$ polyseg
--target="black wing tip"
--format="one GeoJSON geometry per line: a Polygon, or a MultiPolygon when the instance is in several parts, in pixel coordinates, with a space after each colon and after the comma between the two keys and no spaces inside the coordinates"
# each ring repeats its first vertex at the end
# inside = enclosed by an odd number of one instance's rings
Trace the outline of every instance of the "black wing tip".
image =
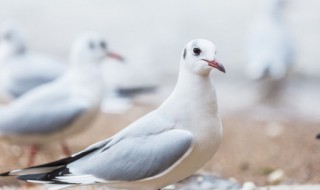
{"type": "Polygon", "coordinates": [[[17,176],[17,179],[20,180],[26,181],[31,180],[35,180],[39,178],[39,176],[44,175],[42,174],[28,174],[30,175],[25,175],[17,176]]]}
{"type": "Polygon", "coordinates": [[[4,172],[6,173],[1,173],[0,176],[7,177],[5,176],[10,176],[10,172],[4,172]]]}
{"type": "Polygon", "coordinates": [[[69,170],[64,167],[61,171],[61,169],[58,169],[48,173],[34,174],[29,174],[25,175],[17,176],[17,179],[20,180],[29,182],[32,181],[31,183],[37,183],[37,181],[40,182],[45,182],[45,184],[51,184],[64,185],[73,184],[74,186],[74,183],[63,182],[61,181],[56,180],[56,177],[59,176],[66,174],[70,174],[69,170]]]}
{"type": "Polygon", "coordinates": [[[320,133],[316,135],[316,139],[320,140],[320,133]]]}
{"type": "Polygon", "coordinates": [[[18,176],[18,179],[27,181],[28,180],[45,181],[54,181],[57,176],[62,176],[66,174],[71,174],[69,170],[66,166],[59,168],[54,170],[50,172],[45,173],[33,174],[29,174],[18,176]]]}
{"type": "Polygon", "coordinates": [[[84,152],[81,153],[73,156],[68,157],[52,162],[50,162],[45,164],[34,166],[27,168],[28,169],[35,169],[45,167],[62,166],[64,166],[77,160],[97,150],[99,148],[94,148],[94,149],[84,152]]]}
{"type": "MultiPolygon", "coordinates": [[[[94,148],[94,149],[87,151],[81,153],[77,155],[69,157],[59,160],[45,164],[34,166],[25,169],[35,169],[45,167],[61,166],[60,168],[56,169],[51,172],[46,173],[34,174],[29,174],[17,176],[17,179],[25,181],[32,180],[37,180],[41,181],[46,180],[52,180],[53,176],[60,176],[56,174],[58,170],[58,173],[63,172],[60,174],[68,174],[70,169],[66,168],[66,165],[77,160],[78,159],[83,157],[97,150],[99,148],[94,148]]],[[[2,174],[1,172],[0,177],[4,177],[13,176],[9,174],[12,172],[11,171],[3,173],[2,174]]],[[[61,182],[56,182],[60,184],[61,184],[61,182]]],[[[69,184],[67,183],[62,183],[64,184],[69,184]]]]}

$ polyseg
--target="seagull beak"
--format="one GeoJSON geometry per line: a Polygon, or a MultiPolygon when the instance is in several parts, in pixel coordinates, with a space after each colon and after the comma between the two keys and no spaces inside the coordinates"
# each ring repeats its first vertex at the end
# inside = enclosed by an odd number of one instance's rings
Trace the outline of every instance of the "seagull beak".
{"type": "Polygon", "coordinates": [[[123,62],[124,60],[124,58],[120,55],[116,53],[112,52],[107,52],[107,57],[108,57],[119,60],[119,61],[123,62]]]}
{"type": "Polygon", "coordinates": [[[202,60],[207,62],[209,66],[210,66],[219,70],[224,73],[226,72],[224,66],[221,64],[216,60],[208,61],[210,60],[203,59],[202,60]]]}

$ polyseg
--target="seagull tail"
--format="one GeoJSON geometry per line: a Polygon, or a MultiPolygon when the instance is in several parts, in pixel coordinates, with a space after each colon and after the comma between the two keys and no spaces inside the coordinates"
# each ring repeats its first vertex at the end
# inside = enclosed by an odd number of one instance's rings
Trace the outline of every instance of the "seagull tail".
{"type": "Polygon", "coordinates": [[[6,173],[1,173],[0,176],[4,177],[9,176],[10,176],[10,172],[4,172],[6,173]]]}
{"type": "MultiPolygon", "coordinates": [[[[53,162],[48,163],[23,169],[20,169],[14,170],[0,174],[0,177],[12,176],[21,176],[21,180],[29,180],[25,177],[32,177],[32,179],[37,176],[39,179],[40,175],[46,175],[57,171],[61,171],[61,170],[66,168],[65,166],[70,163],[71,163],[96,150],[97,148],[86,151],[85,151],[75,155],[53,162]]],[[[20,179],[19,177],[17,178],[20,179]]]]}

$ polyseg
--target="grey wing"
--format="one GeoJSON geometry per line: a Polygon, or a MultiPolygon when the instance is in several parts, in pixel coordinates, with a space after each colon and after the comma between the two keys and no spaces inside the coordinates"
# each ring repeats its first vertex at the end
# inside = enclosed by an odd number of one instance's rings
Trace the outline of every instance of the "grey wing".
{"type": "MultiPolygon", "coordinates": [[[[183,159],[192,148],[193,140],[193,136],[190,132],[182,130],[173,129],[159,134],[147,136],[128,138],[124,139],[107,149],[101,149],[74,162],[66,166],[69,171],[69,175],[57,177],[57,180],[66,183],[82,183],[84,179],[80,176],[92,176],[92,183],[99,180],[110,181],[128,181],[141,180],[158,175],[167,170],[176,163],[183,159]]],[[[90,181],[90,178],[85,178],[86,182],[90,181]]]]}
{"type": "Polygon", "coordinates": [[[47,102],[43,99],[38,102],[36,100],[26,104],[21,104],[15,105],[11,108],[1,110],[2,113],[2,117],[0,117],[0,133],[3,134],[26,135],[42,134],[46,134],[58,131],[66,127],[76,120],[80,115],[88,109],[88,104],[82,101],[78,100],[74,100],[68,97],[60,97],[54,98],[49,96],[47,102]]]}
{"type": "Polygon", "coordinates": [[[10,64],[7,65],[6,69],[7,75],[8,73],[10,80],[10,84],[6,86],[11,95],[18,97],[30,90],[38,86],[45,84],[54,80],[60,76],[64,73],[66,67],[62,64],[49,59],[45,59],[45,57],[39,56],[27,56],[16,60],[12,60],[10,64]]]}
{"type": "Polygon", "coordinates": [[[38,76],[40,77],[25,78],[20,76],[19,78],[14,78],[11,85],[7,87],[7,90],[12,96],[17,97],[18,97],[24,94],[30,90],[38,86],[45,84],[54,80],[56,78],[50,78],[44,77],[38,76]]]}
{"type": "Polygon", "coordinates": [[[34,88],[39,86],[50,82],[57,78],[55,77],[40,76],[33,75],[35,76],[30,76],[20,75],[20,76],[13,78],[12,77],[12,81],[11,85],[7,87],[8,92],[15,97],[18,97],[24,94],[28,91],[34,88]]]}
{"type": "Polygon", "coordinates": [[[71,157],[51,163],[30,168],[0,174],[0,176],[15,175],[19,175],[18,179],[24,180],[36,183],[63,184],[91,184],[103,182],[129,181],[140,180],[160,176],[174,168],[186,158],[192,150],[193,146],[193,135],[189,131],[174,129],[175,123],[170,121],[158,114],[159,113],[155,111],[146,115],[130,125],[113,137],[99,142],[76,154],[71,157]]]}

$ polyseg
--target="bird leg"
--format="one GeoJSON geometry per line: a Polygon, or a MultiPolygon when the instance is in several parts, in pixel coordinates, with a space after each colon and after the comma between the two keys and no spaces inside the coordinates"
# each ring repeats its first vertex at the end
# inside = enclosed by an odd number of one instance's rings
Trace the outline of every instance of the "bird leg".
{"type": "Polygon", "coordinates": [[[34,145],[30,145],[32,146],[29,148],[29,158],[27,167],[30,167],[34,165],[34,163],[35,157],[38,151],[38,146],[34,145]]]}
{"type": "Polygon", "coordinates": [[[67,144],[63,141],[60,142],[63,154],[68,157],[71,156],[71,152],[67,144]]]}

